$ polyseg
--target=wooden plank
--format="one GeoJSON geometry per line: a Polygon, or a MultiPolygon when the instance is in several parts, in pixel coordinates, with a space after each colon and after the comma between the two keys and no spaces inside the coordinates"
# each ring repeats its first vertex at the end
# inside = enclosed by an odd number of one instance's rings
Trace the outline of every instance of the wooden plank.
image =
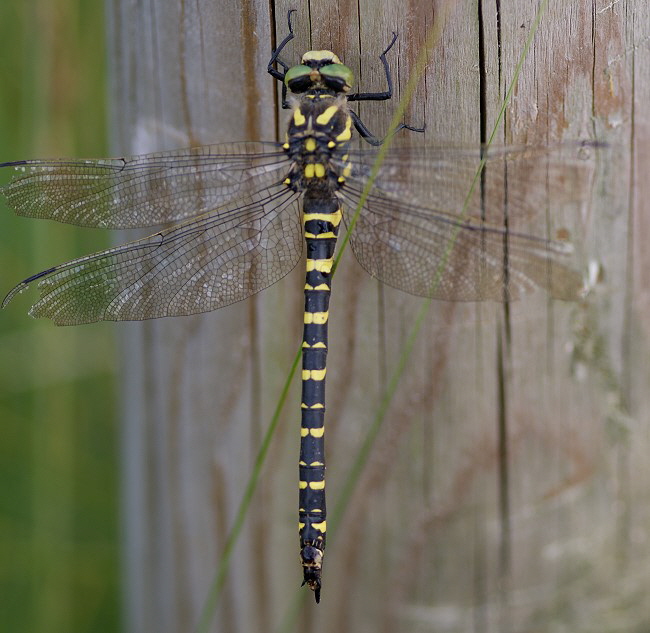
{"type": "MultiPolygon", "coordinates": [[[[262,401],[259,386],[262,363],[260,309],[257,299],[208,315],[138,324],[121,328],[124,338],[124,415],[125,493],[124,512],[127,534],[127,615],[131,631],[190,631],[196,624],[259,443],[262,401]]],[[[236,5],[225,2],[142,4],[112,2],[109,7],[114,85],[113,129],[116,153],[134,153],[236,139],[274,139],[276,135],[272,82],[265,72],[270,50],[269,7],[259,1],[236,5]]],[[[221,631],[227,623],[238,622],[248,630],[260,629],[269,608],[261,597],[255,611],[248,609],[247,591],[263,595],[262,580],[272,573],[266,569],[264,530],[266,504],[274,503],[261,494],[244,539],[235,552],[239,566],[226,589],[226,599],[217,619],[221,631]]],[[[284,344],[278,363],[286,368],[294,338],[275,337],[284,344]]],[[[269,380],[276,394],[282,381],[269,380]]]]}
{"type": "MultiPolygon", "coordinates": [[[[647,540],[648,451],[648,303],[644,171],[647,167],[648,12],[641,0],[622,2],[550,3],[526,60],[497,138],[505,143],[545,144],[575,138],[596,138],[621,144],[601,156],[592,196],[569,224],[583,260],[602,261],[606,277],[589,301],[573,305],[550,301],[540,293],[512,306],[433,303],[345,515],[336,523],[326,557],[323,602],[318,608],[305,599],[301,620],[327,630],[493,629],[502,631],[563,626],[586,630],[625,607],[625,629],[647,622],[647,540]]],[[[184,630],[195,624],[265,427],[301,332],[301,271],[256,299],[206,316],[135,326],[128,336],[125,369],[128,558],[131,625],[134,630],[184,630]]],[[[196,141],[272,137],[276,128],[272,84],[264,75],[274,29],[276,43],[286,34],[287,1],[274,3],[274,28],[262,2],[238,7],[212,1],[158,8],[113,3],[111,11],[117,102],[114,120],[120,151],[144,150],[196,141]]],[[[309,48],[333,48],[356,73],[361,90],[383,89],[383,71],[377,58],[396,29],[401,37],[388,56],[399,98],[431,27],[444,17],[444,25],[406,116],[412,124],[427,123],[423,142],[479,143],[481,139],[481,107],[487,134],[495,123],[539,6],[533,0],[413,3],[340,1],[296,3],[295,38],[283,58],[293,64],[309,48]]],[[[334,285],[328,391],[328,488],[333,511],[423,302],[376,284],[347,253],[334,285]]],[[[294,519],[298,395],[294,388],[274,447],[215,619],[214,630],[273,628],[286,614],[300,580],[294,519]]],[[[360,114],[377,135],[387,129],[394,103],[364,104],[360,114]]]]}

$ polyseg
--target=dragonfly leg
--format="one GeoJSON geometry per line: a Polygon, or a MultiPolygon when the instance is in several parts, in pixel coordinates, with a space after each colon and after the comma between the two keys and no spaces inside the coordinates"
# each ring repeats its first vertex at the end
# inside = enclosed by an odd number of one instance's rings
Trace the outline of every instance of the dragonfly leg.
{"type": "Polygon", "coordinates": [[[284,82],[285,75],[290,66],[278,58],[284,48],[295,36],[292,28],[291,19],[291,13],[298,11],[295,9],[290,9],[287,16],[289,33],[282,41],[276,49],[272,51],[272,54],[267,66],[267,72],[275,79],[282,83],[282,109],[288,109],[289,105],[287,99],[287,88],[284,82]],[[282,72],[275,68],[273,64],[277,64],[283,68],[282,72]]]}
{"type": "MultiPolygon", "coordinates": [[[[348,96],[348,101],[377,100],[386,100],[392,98],[393,92],[393,85],[391,72],[385,55],[390,51],[397,39],[397,33],[393,32],[392,40],[379,57],[384,67],[387,84],[387,90],[382,92],[362,93],[358,93],[348,96]]],[[[350,110],[351,115],[356,129],[362,138],[371,145],[377,146],[382,144],[388,138],[379,139],[371,133],[355,112],[350,110]]],[[[406,124],[402,124],[396,128],[395,132],[404,129],[417,132],[423,132],[424,128],[417,128],[406,124]]]]}
{"type": "Polygon", "coordinates": [[[375,100],[387,100],[392,98],[393,90],[392,76],[387,62],[386,55],[391,49],[397,40],[397,33],[393,32],[393,37],[387,48],[382,53],[380,56],[380,60],[384,67],[387,84],[387,90],[382,92],[362,93],[358,93],[348,96],[348,101],[375,100]]]}
{"type": "Polygon", "coordinates": [[[416,132],[424,132],[425,127],[418,128],[405,124],[400,124],[393,132],[393,133],[381,139],[372,134],[360,118],[357,113],[352,110],[349,110],[353,123],[358,133],[365,141],[374,146],[379,146],[390,136],[403,129],[416,132]]]}
{"type": "Polygon", "coordinates": [[[267,72],[278,81],[284,82],[285,73],[290,68],[286,63],[279,59],[279,56],[285,47],[295,36],[292,28],[291,19],[291,13],[298,11],[295,9],[290,9],[287,16],[288,22],[289,34],[285,37],[277,48],[271,52],[272,54],[267,66],[267,72]],[[273,65],[277,63],[283,68],[283,72],[278,71],[273,65]]]}

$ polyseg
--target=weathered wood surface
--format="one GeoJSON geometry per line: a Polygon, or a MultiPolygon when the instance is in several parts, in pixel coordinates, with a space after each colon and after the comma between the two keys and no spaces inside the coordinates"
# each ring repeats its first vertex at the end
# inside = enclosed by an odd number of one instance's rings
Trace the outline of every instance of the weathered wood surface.
{"type": "MultiPolygon", "coordinates": [[[[650,97],[650,11],[645,0],[549,1],[497,138],[504,143],[543,144],[578,138],[597,139],[613,144],[599,162],[593,194],[573,226],[584,263],[601,261],[605,276],[588,301],[572,304],[550,301],[540,292],[510,306],[433,303],[348,509],[327,547],[322,604],[316,607],[305,589],[299,619],[301,630],[414,631],[640,630],[650,624],[650,465],[650,369],[650,265],[644,238],[649,237],[650,97]]],[[[383,76],[378,57],[395,29],[401,37],[389,57],[399,99],[419,52],[436,20],[445,22],[405,118],[413,124],[427,123],[426,141],[480,142],[482,90],[487,131],[491,130],[539,6],[534,0],[405,3],[399,0],[275,2],[275,25],[266,2],[125,3],[109,2],[112,42],[115,149],[119,154],[216,141],[272,138],[283,133],[273,83],[264,70],[272,45],[286,35],[286,11],[294,7],[296,37],[283,57],[293,64],[309,48],[334,49],[356,73],[362,90],[383,89],[383,76]]],[[[254,458],[301,334],[301,269],[258,297],[209,315],[131,326],[125,336],[125,500],[128,623],[138,633],[189,630],[197,622],[254,458]]],[[[328,492],[333,510],[422,302],[370,280],[347,252],[334,284],[328,378],[328,492]]],[[[300,581],[295,509],[299,411],[296,379],[214,619],[213,631],[276,630],[294,602],[300,581]]],[[[396,103],[361,104],[360,115],[377,134],[386,129],[396,103]]]]}

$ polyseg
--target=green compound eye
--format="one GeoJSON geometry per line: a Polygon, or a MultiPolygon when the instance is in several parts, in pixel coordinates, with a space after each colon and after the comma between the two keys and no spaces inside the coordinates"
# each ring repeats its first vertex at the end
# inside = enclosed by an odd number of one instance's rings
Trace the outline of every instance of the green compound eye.
{"type": "Polygon", "coordinates": [[[329,64],[321,68],[320,72],[327,87],[338,92],[349,92],[352,88],[354,81],[354,76],[352,70],[348,67],[342,64],[329,64]]]}
{"type": "Polygon", "coordinates": [[[295,93],[299,93],[304,92],[310,88],[312,84],[312,80],[309,74],[314,70],[307,65],[297,65],[288,69],[285,75],[284,82],[288,89],[295,93]]]}
{"type": "Polygon", "coordinates": [[[337,93],[346,93],[350,91],[354,82],[354,75],[350,68],[340,63],[332,63],[324,65],[320,68],[304,64],[293,66],[286,71],[284,82],[288,89],[294,93],[302,93],[307,91],[314,87],[314,81],[320,81],[330,90],[337,93]],[[312,74],[317,71],[317,75],[312,74]]]}

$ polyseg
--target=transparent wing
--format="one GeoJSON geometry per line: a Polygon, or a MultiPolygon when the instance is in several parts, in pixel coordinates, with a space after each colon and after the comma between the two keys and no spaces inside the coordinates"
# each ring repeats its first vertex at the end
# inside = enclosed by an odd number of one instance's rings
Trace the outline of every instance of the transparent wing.
{"type": "MultiPolygon", "coordinates": [[[[582,202],[590,185],[596,160],[603,147],[602,143],[586,141],[542,146],[507,146],[486,148],[446,145],[439,146],[391,147],[380,163],[373,189],[396,199],[406,196],[415,205],[443,211],[457,218],[463,208],[467,219],[480,217],[489,223],[502,222],[504,194],[506,187],[511,214],[516,221],[534,220],[538,223],[550,201],[556,206],[551,214],[559,213],[558,205],[565,206],[582,202]],[[470,195],[470,191],[483,162],[483,180],[479,177],[470,195]]],[[[374,166],[378,151],[375,147],[348,151],[353,168],[349,183],[362,187],[374,166]]]]}
{"type": "Polygon", "coordinates": [[[278,281],[296,265],[302,253],[302,234],[298,201],[299,195],[280,185],[251,195],[194,219],[133,242],[57,266],[26,279],[9,293],[3,303],[3,307],[18,293],[38,279],[40,298],[29,311],[33,317],[48,317],[60,326],[107,320],[140,320],[169,316],[187,315],[214,310],[246,298],[278,281]]]}
{"type": "Polygon", "coordinates": [[[290,163],[277,144],[253,142],[212,145],[116,159],[78,160],[31,160],[0,164],[0,167],[14,167],[14,179],[0,190],[17,214],[29,217],[51,219],[80,226],[108,228],[132,228],[161,225],[194,217],[234,200],[249,191],[255,191],[279,182],[290,163]]]}
{"type": "MultiPolygon", "coordinates": [[[[363,207],[351,239],[351,246],[361,265],[372,275],[392,286],[417,295],[449,300],[514,299],[535,287],[545,288],[553,297],[575,300],[581,292],[582,277],[570,267],[572,246],[562,239],[570,234],[563,222],[568,211],[575,218],[589,191],[594,165],[583,144],[550,148],[499,148],[487,154],[479,148],[394,148],[378,169],[377,178],[363,207]],[[479,168],[483,158],[486,162],[483,174],[479,168]]],[[[350,152],[352,171],[341,193],[346,221],[350,222],[373,164],[375,151],[350,152]]]]}

